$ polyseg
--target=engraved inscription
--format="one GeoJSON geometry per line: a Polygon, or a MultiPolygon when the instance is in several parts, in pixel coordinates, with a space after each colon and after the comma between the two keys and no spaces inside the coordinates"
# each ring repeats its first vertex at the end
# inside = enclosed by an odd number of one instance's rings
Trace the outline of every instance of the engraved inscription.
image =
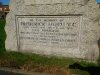
{"type": "Polygon", "coordinates": [[[80,32],[81,16],[16,16],[17,30],[18,45],[22,46],[25,45],[36,45],[41,46],[39,45],[43,46],[56,47],[73,48],[78,48],[79,46],[80,32]]]}

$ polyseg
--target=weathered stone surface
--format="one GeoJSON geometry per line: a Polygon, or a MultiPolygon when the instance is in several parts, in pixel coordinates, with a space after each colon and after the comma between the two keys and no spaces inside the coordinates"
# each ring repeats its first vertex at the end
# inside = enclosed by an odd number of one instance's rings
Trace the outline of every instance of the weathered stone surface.
{"type": "Polygon", "coordinates": [[[79,58],[89,60],[97,60],[99,56],[99,49],[97,43],[97,41],[100,37],[100,9],[99,9],[97,4],[96,4],[95,0],[11,0],[10,2],[10,6],[11,10],[7,17],[5,31],[6,29],[7,36],[6,43],[5,41],[7,51],[13,51],[28,52],[40,54],[57,56],[61,56],[75,58],[79,58]],[[60,23],[58,22],[63,23],[61,27],[57,24],[56,23],[60,23]],[[35,24],[31,24],[34,23],[41,23],[36,26],[35,24]],[[54,24],[55,25],[51,24],[51,27],[49,23],[55,23],[54,24]],[[64,25],[64,23],[65,23],[67,24],[64,25]],[[70,25],[68,24],[69,22],[70,24],[70,25]],[[38,16],[41,15],[43,16],[38,16]]]}

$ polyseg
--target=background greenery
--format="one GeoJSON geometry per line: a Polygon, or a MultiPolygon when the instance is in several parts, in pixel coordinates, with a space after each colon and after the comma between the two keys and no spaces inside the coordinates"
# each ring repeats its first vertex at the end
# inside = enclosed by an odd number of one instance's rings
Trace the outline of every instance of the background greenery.
{"type": "Polygon", "coordinates": [[[4,30],[5,24],[5,20],[0,20],[0,54],[1,56],[3,51],[4,53],[5,49],[5,43],[4,43],[6,38],[6,34],[4,30]]]}

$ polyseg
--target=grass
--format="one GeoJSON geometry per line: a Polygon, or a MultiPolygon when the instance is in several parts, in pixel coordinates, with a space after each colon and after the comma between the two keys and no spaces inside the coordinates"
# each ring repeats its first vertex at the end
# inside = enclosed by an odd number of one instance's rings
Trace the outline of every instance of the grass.
{"type": "MultiPolygon", "coordinates": [[[[50,57],[44,56],[43,55],[31,54],[25,54],[17,52],[6,52],[5,48],[5,44],[6,34],[4,30],[5,24],[5,20],[0,20],[0,66],[3,67],[20,68],[18,69],[30,70],[35,71],[51,73],[55,74],[56,71],[56,74],[60,72],[59,71],[62,73],[68,73],[67,74],[68,75],[70,75],[69,70],[69,65],[71,65],[76,62],[76,61],[69,58],[62,58],[52,57],[54,56],[50,57]]],[[[81,61],[82,62],[77,62],[79,63],[83,66],[97,66],[97,65],[92,63],[88,63],[81,61]]],[[[73,72],[80,73],[80,72],[84,74],[81,75],[88,75],[87,72],[82,72],[79,70],[73,70],[73,72]]],[[[100,60],[97,61],[100,62],[100,60]]],[[[62,74],[60,74],[62,75],[64,75],[62,74]]],[[[64,74],[65,75],[66,75],[66,74],[64,74]]]]}
{"type": "Polygon", "coordinates": [[[26,61],[34,61],[32,62],[36,63],[44,65],[48,65],[51,66],[52,65],[56,65],[60,67],[68,68],[69,65],[74,63],[74,61],[70,59],[66,58],[62,58],[52,57],[48,58],[48,57],[35,54],[24,54],[16,52],[6,52],[8,53],[4,53],[4,55],[0,58],[3,59],[1,58],[5,59],[9,59],[17,62],[18,63],[20,64],[18,65],[25,64],[26,61]]]}
{"type": "MultiPolygon", "coordinates": [[[[42,72],[44,72],[54,74],[58,74],[58,73],[62,75],[70,75],[70,72],[73,73],[78,73],[82,75],[87,75],[89,74],[85,71],[82,71],[78,69],[77,70],[73,69],[72,68],[72,72],[69,70],[69,65],[73,65],[71,64],[75,63],[75,61],[69,58],[64,58],[50,57],[50,58],[46,56],[34,54],[25,54],[17,52],[6,52],[2,54],[4,55],[0,57],[0,60],[3,62],[0,62],[0,66],[2,67],[6,67],[15,68],[27,71],[42,72]],[[67,74],[61,74],[63,73],[67,73],[67,74]]],[[[86,64],[85,65],[86,67],[86,64]]]]}

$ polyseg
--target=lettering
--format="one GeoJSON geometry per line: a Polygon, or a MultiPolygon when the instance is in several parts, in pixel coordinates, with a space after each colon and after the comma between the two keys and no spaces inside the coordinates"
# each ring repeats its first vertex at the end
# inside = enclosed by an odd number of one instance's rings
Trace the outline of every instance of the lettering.
{"type": "Polygon", "coordinates": [[[44,46],[47,45],[51,47],[60,47],[71,48],[75,47],[75,48],[77,47],[78,48],[79,41],[80,27],[80,16],[66,16],[60,17],[52,16],[48,17],[50,16],[26,16],[22,17],[17,17],[18,19],[17,23],[17,27],[19,27],[17,32],[19,35],[18,34],[20,41],[19,39],[20,43],[22,43],[24,45],[26,44],[33,45],[35,44],[40,45],[40,44],[44,46]]]}

